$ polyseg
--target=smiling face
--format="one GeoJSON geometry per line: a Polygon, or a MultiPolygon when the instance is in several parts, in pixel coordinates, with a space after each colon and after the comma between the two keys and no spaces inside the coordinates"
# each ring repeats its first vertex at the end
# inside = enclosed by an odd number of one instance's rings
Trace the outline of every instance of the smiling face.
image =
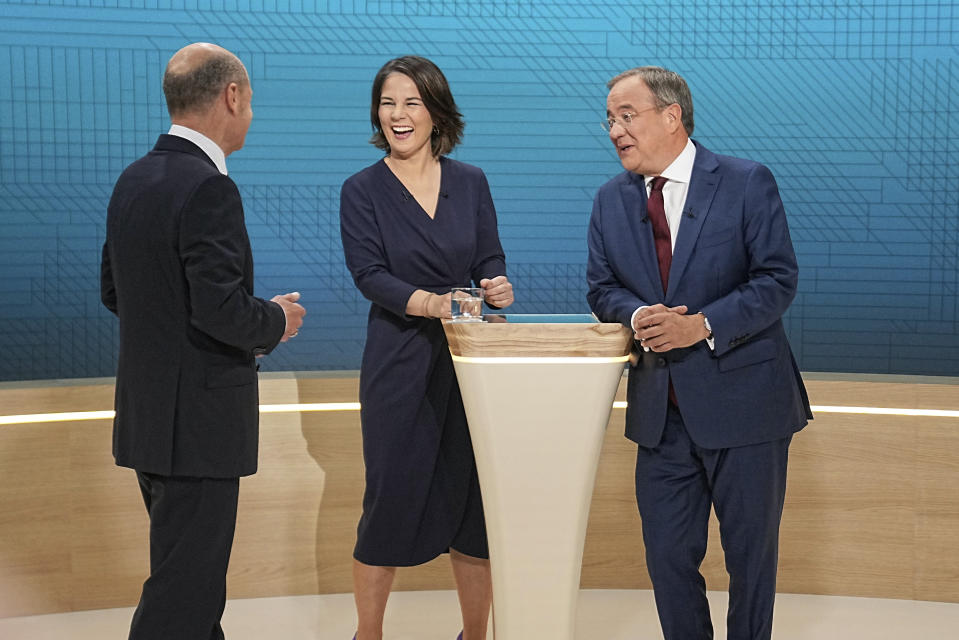
{"type": "Polygon", "coordinates": [[[610,91],[607,101],[607,116],[616,120],[609,132],[609,136],[616,149],[622,165],[626,170],[642,175],[658,175],[674,160],[685,145],[686,136],[678,117],[680,113],[678,105],[672,105],[662,108],[658,108],[655,97],[641,77],[631,76],[617,82],[610,91]],[[631,115],[631,123],[625,124],[624,114],[631,115]]]}
{"type": "Polygon", "coordinates": [[[409,76],[399,73],[391,73],[383,83],[380,95],[378,112],[380,128],[390,148],[390,156],[397,159],[408,159],[424,154],[432,156],[431,139],[433,127],[433,120],[421,97],[417,86],[409,76]]]}

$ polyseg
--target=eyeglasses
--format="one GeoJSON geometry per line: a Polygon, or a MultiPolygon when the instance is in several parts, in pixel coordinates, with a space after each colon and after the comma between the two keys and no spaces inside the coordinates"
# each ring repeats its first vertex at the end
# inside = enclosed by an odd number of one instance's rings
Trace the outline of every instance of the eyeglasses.
{"type": "Polygon", "coordinates": [[[639,114],[655,109],[660,109],[656,106],[652,106],[635,112],[625,112],[618,117],[614,116],[609,116],[601,124],[603,130],[609,133],[616,124],[618,124],[627,130],[628,130],[633,121],[639,114]]]}

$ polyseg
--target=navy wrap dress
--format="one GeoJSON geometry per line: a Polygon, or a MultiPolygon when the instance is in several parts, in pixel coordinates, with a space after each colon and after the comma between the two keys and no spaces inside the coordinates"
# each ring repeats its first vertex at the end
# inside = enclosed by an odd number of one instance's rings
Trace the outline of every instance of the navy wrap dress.
{"type": "Polygon", "coordinates": [[[480,280],[506,274],[505,258],[498,235],[495,211],[486,178],[479,168],[441,156],[441,185],[435,215],[432,219],[382,160],[345,180],[341,193],[340,225],[346,263],[360,292],[372,302],[360,377],[361,417],[366,486],[354,557],[362,563],[380,566],[410,566],[424,563],[452,549],[474,557],[488,558],[485,525],[473,451],[462,402],[441,320],[405,315],[407,300],[417,288],[445,295],[452,287],[477,286],[480,280]]]}

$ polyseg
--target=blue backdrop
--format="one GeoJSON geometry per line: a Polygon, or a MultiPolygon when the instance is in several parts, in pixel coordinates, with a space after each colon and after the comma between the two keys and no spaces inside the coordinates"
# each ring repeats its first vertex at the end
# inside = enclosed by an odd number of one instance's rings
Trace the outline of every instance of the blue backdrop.
{"type": "Polygon", "coordinates": [[[770,165],[780,185],[801,267],[800,291],[786,319],[790,339],[803,370],[959,375],[959,7],[951,1],[665,0],[661,2],[528,1],[114,0],[0,2],[0,327],[2,380],[114,375],[117,322],[98,302],[98,268],[106,205],[114,180],[124,166],[147,151],[169,126],[161,89],[161,73],[172,52],[192,41],[213,41],[237,53],[248,66],[254,86],[254,121],[245,148],[227,161],[243,195],[256,261],[258,295],[299,289],[310,312],[303,332],[262,361],[266,370],[357,369],[368,305],[357,293],[344,266],[338,231],[338,190],[345,177],[379,158],[369,139],[369,89],[374,72],[389,58],[413,52],[434,59],[447,75],[467,123],[465,142],[453,157],[482,166],[490,179],[520,312],[585,313],[585,230],[596,187],[622,169],[599,123],[605,114],[605,82],[621,70],[643,64],[665,65],[685,75],[694,95],[697,139],[716,152],[748,157],[770,165]]]}

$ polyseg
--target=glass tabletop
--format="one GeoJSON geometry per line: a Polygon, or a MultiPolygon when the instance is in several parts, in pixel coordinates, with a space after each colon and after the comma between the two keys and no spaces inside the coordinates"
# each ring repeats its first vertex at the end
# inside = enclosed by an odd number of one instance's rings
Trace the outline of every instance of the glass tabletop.
{"type": "Polygon", "coordinates": [[[484,320],[491,322],[524,323],[570,323],[595,324],[600,321],[592,314],[488,314],[484,316],[484,320]]]}

